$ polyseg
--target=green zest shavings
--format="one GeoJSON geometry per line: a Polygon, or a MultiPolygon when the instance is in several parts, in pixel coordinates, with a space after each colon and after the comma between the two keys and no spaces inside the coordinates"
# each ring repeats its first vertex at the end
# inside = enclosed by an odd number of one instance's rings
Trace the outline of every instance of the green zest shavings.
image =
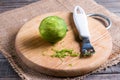
{"type": "Polygon", "coordinates": [[[73,65],[72,64],[68,64],[68,66],[72,67],[73,65]]]}
{"type": "Polygon", "coordinates": [[[67,49],[64,49],[60,50],[54,50],[55,52],[55,54],[51,55],[51,57],[64,58],[67,56],[75,57],[79,56],[79,53],[76,53],[72,50],[67,49]]]}

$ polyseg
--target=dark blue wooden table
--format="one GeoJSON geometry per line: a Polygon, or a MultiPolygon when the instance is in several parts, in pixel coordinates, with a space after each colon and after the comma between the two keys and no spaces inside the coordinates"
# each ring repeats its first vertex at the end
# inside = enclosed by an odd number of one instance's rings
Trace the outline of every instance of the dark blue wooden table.
{"type": "MultiPolygon", "coordinates": [[[[103,70],[100,72],[98,72],[89,76],[84,79],[85,80],[120,80],[120,62],[118,65],[110,67],[105,70],[103,70]]],[[[21,80],[19,76],[17,74],[12,68],[8,62],[0,52],[0,80],[21,80]]],[[[6,11],[14,9],[20,7],[22,7],[29,4],[40,0],[0,0],[0,13],[2,13],[6,11]]],[[[95,0],[96,2],[104,6],[112,12],[113,12],[117,15],[120,16],[120,0],[95,0]]]]}

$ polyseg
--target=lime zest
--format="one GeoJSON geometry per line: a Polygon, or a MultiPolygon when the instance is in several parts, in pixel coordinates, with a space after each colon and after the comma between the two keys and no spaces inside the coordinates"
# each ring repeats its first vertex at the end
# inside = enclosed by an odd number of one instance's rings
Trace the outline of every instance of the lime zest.
{"type": "Polygon", "coordinates": [[[79,53],[75,53],[72,49],[65,49],[59,50],[51,49],[56,53],[50,56],[53,57],[60,58],[64,58],[68,56],[72,57],[76,57],[79,56],[79,53]]]}
{"type": "Polygon", "coordinates": [[[72,67],[73,65],[72,64],[68,64],[68,66],[72,67]]]}
{"type": "Polygon", "coordinates": [[[79,53],[74,53],[70,54],[71,57],[75,57],[79,56],[79,53]]]}
{"type": "Polygon", "coordinates": [[[44,52],[43,54],[42,52],[42,56],[45,56],[44,52]]]}

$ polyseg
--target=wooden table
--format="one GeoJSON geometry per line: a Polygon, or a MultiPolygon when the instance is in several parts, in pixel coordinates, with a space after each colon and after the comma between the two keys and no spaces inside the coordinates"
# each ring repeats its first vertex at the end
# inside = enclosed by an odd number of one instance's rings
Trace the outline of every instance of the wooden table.
{"type": "MultiPolygon", "coordinates": [[[[85,78],[84,80],[120,80],[120,62],[118,65],[110,67],[105,70],[103,70],[100,72],[95,73],[85,78]]],[[[8,62],[0,52],[0,80],[21,80],[20,78],[17,74],[12,68],[8,62]]],[[[0,13],[2,13],[6,11],[14,9],[20,7],[22,7],[29,4],[40,0],[0,0],[0,13]]],[[[117,15],[120,16],[120,0],[95,0],[96,2],[104,6],[112,12],[113,12],[117,15]]]]}

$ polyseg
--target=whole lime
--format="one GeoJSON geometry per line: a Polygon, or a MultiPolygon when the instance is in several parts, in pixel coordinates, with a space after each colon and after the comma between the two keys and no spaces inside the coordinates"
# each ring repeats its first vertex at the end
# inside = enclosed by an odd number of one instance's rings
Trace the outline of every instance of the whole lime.
{"type": "Polygon", "coordinates": [[[67,26],[64,20],[61,18],[57,16],[49,16],[45,18],[41,21],[40,27],[39,25],[39,30],[42,38],[48,41],[48,42],[52,42],[53,43],[57,42],[63,38],[66,34],[67,30],[67,26]]]}

